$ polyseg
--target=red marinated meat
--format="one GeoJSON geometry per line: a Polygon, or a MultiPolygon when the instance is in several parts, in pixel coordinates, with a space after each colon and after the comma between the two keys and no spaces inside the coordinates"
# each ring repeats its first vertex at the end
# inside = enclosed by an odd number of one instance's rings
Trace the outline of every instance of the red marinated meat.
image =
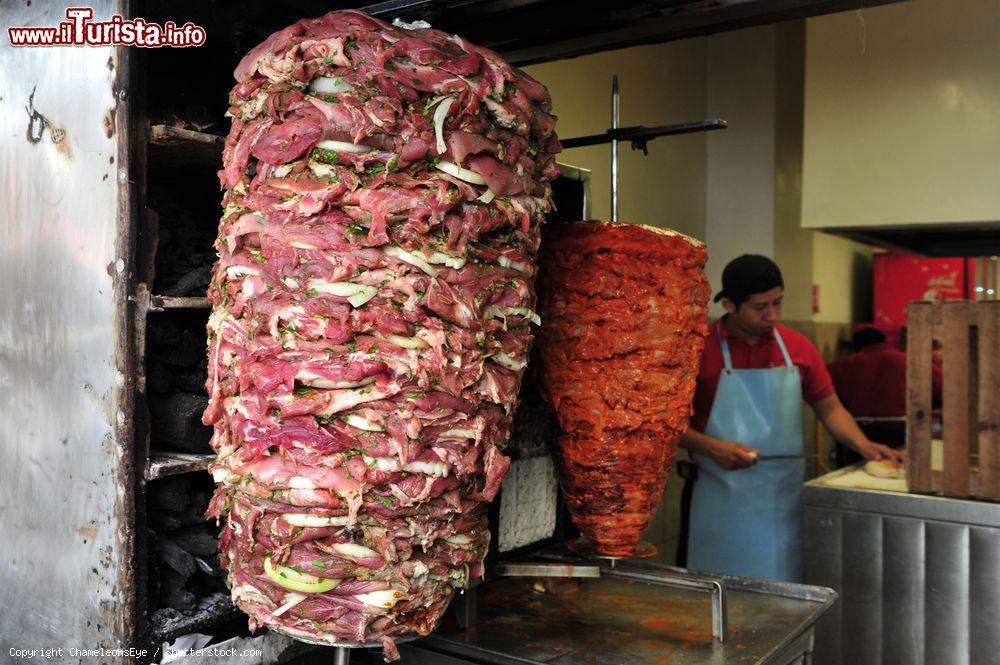
{"type": "Polygon", "coordinates": [[[704,244],[673,232],[634,225],[579,221],[546,229],[539,259],[539,306],[543,324],[539,336],[542,394],[555,410],[560,430],[553,446],[561,484],[574,521],[601,554],[630,557],[661,500],[678,441],[687,424],[705,334],[709,288],[702,271],[707,257],[704,244]]]}
{"type": "Polygon", "coordinates": [[[397,29],[356,11],[341,11],[297,23],[272,35],[240,61],[228,111],[234,121],[222,157],[223,212],[216,247],[220,255],[208,293],[214,308],[209,323],[209,404],[203,419],[214,426],[212,474],[219,484],[210,512],[223,522],[220,549],[235,604],[250,616],[250,624],[329,644],[349,640],[383,645],[386,658],[398,658],[393,638],[433,630],[456,589],[480,574],[489,542],[486,505],[496,494],[510,463],[503,452],[533,336],[535,256],[540,242],[540,225],[551,206],[550,179],[557,175],[555,121],[546,89],[489,51],[433,29],[397,29]]]}

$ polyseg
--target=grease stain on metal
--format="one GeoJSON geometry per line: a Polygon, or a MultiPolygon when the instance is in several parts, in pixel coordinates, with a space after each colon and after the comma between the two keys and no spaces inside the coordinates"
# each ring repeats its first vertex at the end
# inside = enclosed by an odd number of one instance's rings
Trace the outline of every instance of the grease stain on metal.
{"type": "Polygon", "coordinates": [[[75,529],[75,532],[86,539],[96,540],[98,533],[97,527],[91,526],[86,527],[82,527],[75,529]]]}
{"type": "Polygon", "coordinates": [[[58,151],[67,158],[71,157],[69,142],[65,140],[67,136],[64,128],[55,125],[34,107],[34,98],[37,86],[32,89],[25,109],[28,115],[28,124],[26,132],[26,137],[30,144],[38,144],[43,139],[46,128],[48,129],[51,142],[56,146],[58,151]]]}
{"type": "Polygon", "coordinates": [[[105,133],[108,138],[112,138],[114,136],[115,128],[115,117],[116,109],[112,106],[105,114],[102,122],[105,133]]]}
{"type": "Polygon", "coordinates": [[[34,98],[36,89],[34,86],[30,95],[26,109],[29,120],[26,135],[28,141],[34,145],[41,141],[45,129],[48,125],[48,120],[34,108],[34,98]]]}

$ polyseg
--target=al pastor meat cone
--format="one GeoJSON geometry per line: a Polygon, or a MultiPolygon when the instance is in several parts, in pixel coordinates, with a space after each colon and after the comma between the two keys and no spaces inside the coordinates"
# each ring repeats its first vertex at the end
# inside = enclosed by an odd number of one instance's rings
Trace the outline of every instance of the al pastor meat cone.
{"type": "Polygon", "coordinates": [[[687,425],[705,335],[709,286],[702,271],[707,258],[704,244],[676,232],[635,225],[589,221],[562,224],[545,229],[539,261],[539,306],[543,324],[538,338],[542,395],[555,411],[560,430],[553,447],[560,480],[573,520],[601,555],[630,557],[662,498],[679,439],[687,425]]]}

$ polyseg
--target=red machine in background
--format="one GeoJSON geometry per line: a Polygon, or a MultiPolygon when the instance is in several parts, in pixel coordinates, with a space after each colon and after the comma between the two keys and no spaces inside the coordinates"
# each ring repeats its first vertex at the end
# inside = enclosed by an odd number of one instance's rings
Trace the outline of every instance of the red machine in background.
{"type": "Polygon", "coordinates": [[[947,258],[927,258],[889,253],[883,253],[873,256],[874,290],[874,325],[880,329],[898,329],[906,324],[908,302],[919,300],[941,301],[964,299],[975,299],[970,290],[969,270],[969,262],[977,260],[957,257],[947,258]]]}

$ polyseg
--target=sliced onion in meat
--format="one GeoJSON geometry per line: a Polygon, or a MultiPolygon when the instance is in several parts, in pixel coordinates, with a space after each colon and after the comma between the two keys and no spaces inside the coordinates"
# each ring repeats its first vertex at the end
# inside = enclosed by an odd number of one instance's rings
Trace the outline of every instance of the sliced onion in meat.
{"type": "Polygon", "coordinates": [[[317,279],[309,281],[308,288],[311,290],[347,298],[350,304],[355,307],[359,307],[373,298],[377,293],[377,289],[373,286],[357,284],[350,282],[329,282],[325,280],[317,279]]]}
{"type": "Polygon", "coordinates": [[[434,477],[446,477],[451,469],[447,463],[438,461],[415,461],[407,463],[403,466],[403,470],[412,473],[420,473],[434,477]]]}
{"type": "Polygon", "coordinates": [[[353,90],[352,86],[341,77],[327,77],[321,76],[313,79],[309,85],[309,91],[321,94],[341,94],[350,92],[353,90]]]}
{"type": "Polygon", "coordinates": [[[434,252],[426,259],[429,263],[446,265],[447,266],[456,269],[462,268],[466,264],[466,259],[462,257],[458,257],[441,252],[434,252]]]}
{"type": "Polygon", "coordinates": [[[264,557],[264,571],[268,578],[276,584],[290,590],[305,593],[320,593],[328,591],[336,587],[342,581],[338,579],[326,579],[303,573],[298,572],[288,567],[272,563],[270,558],[264,557]]]}
{"type": "Polygon", "coordinates": [[[288,593],[283,598],[284,604],[271,613],[276,617],[280,616],[293,607],[308,598],[307,594],[295,593],[288,593]]]}
{"type": "Polygon", "coordinates": [[[444,154],[447,148],[444,140],[443,133],[444,124],[447,118],[448,113],[455,100],[453,97],[445,97],[439,102],[434,114],[433,121],[435,128],[436,146],[438,154],[444,154]]]}
{"type": "Polygon", "coordinates": [[[478,197],[477,200],[485,204],[487,204],[493,201],[495,197],[495,195],[491,190],[487,189],[485,193],[478,197]]]}
{"type": "Polygon", "coordinates": [[[280,516],[287,523],[292,526],[311,528],[320,528],[334,526],[343,526],[347,524],[348,516],[334,516],[328,517],[315,515],[307,513],[287,513],[280,516]]]}
{"type": "Polygon", "coordinates": [[[391,608],[406,596],[400,590],[390,589],[355,595],[354,597],[363,603],[370,606],[384,608],[391,608]]]}
{"type": "Polygon", "coordinates": [[[437,276],[437,270],[430,265],[422,254],[407,251],[397,246],[385,246],[383,251],[387,255],[401,260],[419,268],[431,276],[437,276]]]}
{"type": "Polygon", "coordinates": [[[288,487],[292,489],[307,490],[311,490],[316,489],[315,483],[310,478],[303,476],[291,476],[288,480],[288,487]]]}
{"type": "Polygon", "coordinates": [[[336,381],[317,376],[307,371],[300,371],[295,378],[303,385],[315,388],[326,389],[344,389],[361,387],[375,382],[375,376],[370,376],[358,381],[336,381]]]}
{"type": "Polygon", "coordinates": [[[312,250],[316,250],[321,249],[317,246],[308,243],[292,241],[294,242],[289,242],[289,245],[301,249],[312,250]]]}
{"type": "Polygon", "coordinates": [[[366,431],[377,432],[381,432],[385,429],[380,425],[370,422],[365,418],[355,414],[347,414],[342,417],[343,421],[350,426],[366,431]]]}
{"type": "Polygon", "coordinates": [[[370,457],[363,454],[363,459],[367,466],[386,472],[396,472],[401,470],[412,473],[418,473],[428,475],[434,477],[446,477],[450,471],[450,467],[447,463],[439,461],[413,461],[401,466],[397,458],[391,457],[370,457]]]}
{"type": "Polygon", "coordinates": [[[464,438],[475,439],[477,435],[476,430],[469,428],[453,428],[455,429],[450,429],[443,432],[438,435],[441,438],[464,438]]]}
{"type": "Polygon", "coordinates": [[[367,558],[380,557],[381,555],[374,550],[354,543],[337,543],[332,545],[332,549],[338,553],[348,557],[361,558],[367,558]]]}
{"type": "Polygon", "coordinates": [[[503,366],[514,371],[520,371],[527,365],[527,361],[520,361],[515,359],[501,351],[493,355],[493,360],[502,366],[503,366]]]}
{"type": "Polygon", "coordinates": [[[400,466],[397,458],[371,457],[364,454],[362,457],[367,466],[386,472],[395,472],[400,470],[400,466]]]}
{"type": "Polygon", "coordinates": [[[462,533],[450,536],[446,539],[449,543],[461,545],[465,545],[470,544],[474,542],[473,538],[467,534],[462,533]]]}
{"type": "Polygon", "coordinates": [[[529,308],[519,307],[506,308],[507,315],[518,315],[529,319],[537,325],[541,325],[541,321],[540,316],[529,308]]]}
{"type": "Polygon", "coordinates": [[[524,273],[528,273],[529,271],[527,265],[521,262],[513,260],[503,255],[502,255],[497,258],[497,263],[504,268],[509,268],[524,273]]]}
{"type": "Polygon", "coordinates": [[[412,349],[423,349],[429,346],[425,341],[417,337],[408,337],[390,334],[384,337],[386,340],[395,345],[403,348],[412,349]]]}
{"type": "Polygon", "coordinates": [[[519,307],[511,307],[501,308],[493,306],[488,306],[484,311],[484,316],[499,318],[506,320],[506,317],[516,315],[528,318],[537,325],[541,325],[541,321],[540,316],[529,308],[519,307]]]}
{"type": "Polygon", "coordinates": [[[328,139],[319,141],[314,147],[337,152],[345,152],[357,154],[363,154],[372,151],[373,148],[363,145],[356,144],[328,139]]]}
{"type": "Polygon", "coordinates": [[[261,271],[255,267],[236,265],[231,265],[226,268],[226,273],[228,277],[233,278],[243,277],[248,275],[259,276],[261,271]]]}
{"type": "Polygon", "coordinates": [[[472,184],[481,185],[486,185],[485,179],[476,172],[463,168],[449,161],[441,160],[434,164],[436,168],[455,177],[472,184]]]}

